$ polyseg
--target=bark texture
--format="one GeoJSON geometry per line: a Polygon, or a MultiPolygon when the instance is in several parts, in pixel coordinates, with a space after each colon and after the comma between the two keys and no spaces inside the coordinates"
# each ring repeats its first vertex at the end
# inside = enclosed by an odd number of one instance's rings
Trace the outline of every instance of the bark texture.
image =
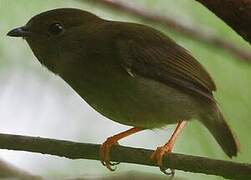
{"type": "MultiPolygon", "coordinates": [[[[44,138],[15,135],[7,134],[0,134],[0,148],[4,149],[24,151],[40,153],[45,154],[55,155],[60,157],[64,157],[72,159],[87,159],[98,160],[100,159],[99,154],[100,145],[94,144],[90,144],[44,138]]],[[[220,176],[224,177],[228,179],[249,180],[251,179],[251,164],[247,164],[228,161],[218,160],[203,157],[180,154],[175,153],[171,153],[163,158],[163,167],[196,173],[201,173],[220,176]]],[[[153,150],[138,148],[127,147],[119,146],[115,146],[110,153],[112,161],[119,162],[131,163],[135,164],[151,166],[157,166],[155,162],[152,161],[150,157],[153,152],[153,150]]]]}
{"type": "Polygon", "coordinates": [[[248,42],[251,43],[251,1],[249,0],[196,0],[205,6],[220,18],[233,29],[248,42]]]}

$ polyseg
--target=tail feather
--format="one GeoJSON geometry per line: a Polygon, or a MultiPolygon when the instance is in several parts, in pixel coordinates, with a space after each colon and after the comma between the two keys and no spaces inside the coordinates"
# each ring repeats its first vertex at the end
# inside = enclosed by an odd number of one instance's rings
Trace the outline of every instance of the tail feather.
{"type": "Polygon", "coordinates": [[[201,116],[201,121],[208,129],[212,134],[225,153],[231,158],[234,156],[237,156],[237,154],[239,150],[239,143],[237,139],[227,123],[224,118],[218,107],[214,104],[212,108],[209,113],[203,113],[202,118],[201,116]]]}

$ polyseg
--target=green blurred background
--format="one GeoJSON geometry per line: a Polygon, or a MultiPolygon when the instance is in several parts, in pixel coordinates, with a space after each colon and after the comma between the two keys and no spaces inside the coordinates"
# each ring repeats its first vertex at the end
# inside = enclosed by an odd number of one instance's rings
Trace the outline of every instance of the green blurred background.
{"type": "MultiPolygon", "coordinates": [[[[108,120],[93,110],[65,83],[58,77],[49,72],[39,64],[24,40],[7,37],[6,33],[12,28],[23,25],[33,16],[39,13],[50,9],[62,7],[74,7],[90,11],[104,18],[116,20],[145,23],[135,18],[95,5],[73,0],[42,0],[38,1],[24,0],[0,0],[0,110],[0,117],[1,121],[0,132],[18,134],[47,137],[93,143],[102,143],[107,137],[127,129],[127,127],[108,120]]],[[[218,90],[215,95],[230,125],[240,139],[241,151],[238,157],[233,161],[251,163],[251,142],[250,138],[251,118],[251,65],[242,63],[221,49],[216,49],[184,37],[176,33],[167,31],[160,27],[154,26],[170,36],[187,49],[206,67],[215,80],[218,90]]],[[[98,161],[84,160],[70,160],[47,155],[1,150],[0,157],[13,164],[32,173],[48,177],[58,178],[77,177],[96,177],[109,176],[109,172],[98,161]]],[[[209,27],[225,39],[232,40],[238,47],[250,47],[247,43],[214,15],[205,8],[195,1],[178,0],[155,0],[123,0],[132,5],[143,5],[147,10],[160,13],[164,15],[171,16],[189,25],[200,27],[209,27]]],[[[174,152],[196,155],[229,160],[206,129],[198,121],[192,121],[187,127],[177,141],[174,152]]],[[[121,141],[122,145],[154,149],[166,142],[175,126],[169,126],[165,129],[152,131],[148,130],[132,136],[121,141]]],[[[132,171],[150,173],[157,178],[166,178],[159,172],[158,168],[126,164],[120,164],[115,174],[119,174],[132,171]]],[[[214,176],[208,176],[200,174],[187,173],[177,170],[177,179],[203,179],[207,180],[224,179],[214,176]]]]}

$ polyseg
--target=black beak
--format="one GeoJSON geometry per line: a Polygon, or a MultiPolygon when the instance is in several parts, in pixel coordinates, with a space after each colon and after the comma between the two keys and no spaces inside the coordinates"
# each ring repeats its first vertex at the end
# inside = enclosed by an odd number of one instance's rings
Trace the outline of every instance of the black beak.
{"type": "Polygon", "coordinates": [[[7,33],[7,36],[16,37],[27,37],[30,33],[27,28],[28,27],[24,26],[22,27],[16,28],[12,30],[7,33]]]}

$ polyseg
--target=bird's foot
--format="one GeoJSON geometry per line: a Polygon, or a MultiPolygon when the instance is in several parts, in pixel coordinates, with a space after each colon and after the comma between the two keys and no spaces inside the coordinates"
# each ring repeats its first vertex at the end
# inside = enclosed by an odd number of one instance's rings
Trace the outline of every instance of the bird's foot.
{"type": "Polygon", "coordinates": [[[108,138],[107,139],[101,146],[100,151],[100,155],[101,163],[105,166],[110,170],[112,171],[116,170],[116,167],[111,167],[120,163],[116,162],[110,162],[110,151],[113,145],[119,145],[118,142],[121,139],[135,133],[143,130],[143,129],[135,127],[132,128],[126,131],[120,133],[108,138]]]}
{"type": "Polygon", "coordinates": [[[113,138],[114,137],[110,137],[101,145],[100,150],[100,155],[101,163],[105,166],[111,171],[115,171],[116,169],[115,165],[119,164],[119,162],[111,162],[110,159],[110,151],[112,147],[112,146],[117,145],[119,145],[116,139],[115,141],[113,138]]]}
{"type": "Polygon", "coordinates": [[[171,168],[169,173],[168,170],[167,172],[168,168],[163,167],[163,159],[164,155],[168,154],[172,152],[173,145],[168,143],[167,144],[163,145],[165,146],[159,147],[155,150],[151,156],[151,159],[156,162],[160,169],[164,174],[173,176],[175,173],[176,172],[172,169],[171,168]]]}

